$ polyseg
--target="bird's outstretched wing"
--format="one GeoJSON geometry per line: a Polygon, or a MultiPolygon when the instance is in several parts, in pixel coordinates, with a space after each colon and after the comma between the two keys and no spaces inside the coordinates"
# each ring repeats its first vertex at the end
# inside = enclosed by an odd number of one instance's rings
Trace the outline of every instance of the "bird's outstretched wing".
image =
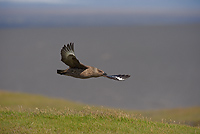
{"type": "Polygon", "coordinates": [[[87,67],[79,62],[79,61],[76,57],[74,53],[74,43],[69,43],[71,44],[67,44],[67,47],[65,44],[61,50],[61,61],[65,63],[67,65],[72,68],[87,69],[87,67]]]}
{"type": "Polygon", "coordinates": [[[118,80],[119,81],[123,81],[131,76],[129,75],[106,75],[104,76],[110,79],[118,80]]]}

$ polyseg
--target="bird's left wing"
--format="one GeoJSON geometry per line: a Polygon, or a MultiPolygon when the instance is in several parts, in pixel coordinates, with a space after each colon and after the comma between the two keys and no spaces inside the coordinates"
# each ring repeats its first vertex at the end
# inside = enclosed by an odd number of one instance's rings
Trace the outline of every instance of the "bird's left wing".
{"type": "Polygon", "coordinates": [[[61,61],[63,62],[70,67],[73,68],[86,69],[87,67],[79,62],[79,61],[76,57],[74,53],[74,43],[69,43],[71,44],[67,44],[67,47],[65,44],[64,46],[61,50],[61,61]]]}

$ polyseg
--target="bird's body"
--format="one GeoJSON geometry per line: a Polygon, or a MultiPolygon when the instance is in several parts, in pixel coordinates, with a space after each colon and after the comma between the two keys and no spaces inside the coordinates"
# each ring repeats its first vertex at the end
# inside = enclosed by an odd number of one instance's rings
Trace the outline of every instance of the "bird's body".
{"type": "Polygon", "coordinates": [[[65,70],[57,70],[57,74],[58,73],[62,75],[71,76],[77,78],[85,79],[94,77],[98,77],[103,76],[103,73],[99,72],[101,73],[99,73],[97,68],[89,66],[88,67],[87,69],[71,68],[69,68],[65,70]]]}
{"type": "Polygon", "coordinates": [[[65,63],[65,64],[69,66],[69,68],[65,70],[57,70],[57,73],[61,75],[71,76],[77,78],[85,79],[95,77],[99,77],[103,76],[108,78],[121,81],[121,80],[125,80],[125,79],[130,77],[130,75],[112,75],[108,76],[105,72],[95,67],[89,66],[84,65],[80,63],[78,59],[75,57],[74,50],[74,44],[72,43],[66,45],[61,49],[61,61],[65,63]]]}

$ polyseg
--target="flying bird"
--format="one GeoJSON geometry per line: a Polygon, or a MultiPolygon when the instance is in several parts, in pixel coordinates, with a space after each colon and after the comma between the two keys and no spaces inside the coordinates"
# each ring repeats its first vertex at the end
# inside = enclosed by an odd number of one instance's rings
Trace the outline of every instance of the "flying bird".
{"type": "Polygon", "coordinates": [[[61,50],[61,61],[67,65],[69,66],[69,68],[65,70],[57,70],[57,73],[61,75],[71,76],[77,78],[85,79],[95,77],[102,77],[100,76],[106,77],[110,79],[121,81],[122,81],[130,77],[130,75],[120,75],[122,74],[116,75],[108,75],[103,71],[95,67],[83,65],[83,64],[79,62],[79,61],[76,57],[74,51],[74,43],[70,43],[68,44],[63,46],[63,48],[61,50]]]}

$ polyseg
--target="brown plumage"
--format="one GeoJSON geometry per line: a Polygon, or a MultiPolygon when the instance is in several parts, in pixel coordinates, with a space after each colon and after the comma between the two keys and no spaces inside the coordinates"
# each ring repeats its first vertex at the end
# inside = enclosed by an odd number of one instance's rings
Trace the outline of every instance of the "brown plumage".
{"type": "Polygon", "coordinates": [[[108,78],[121,81],[121,80],[125,80],[125,79],[130,77],[130,75],[112,75],[108,76],[105,72],[95,67],[88,66],[81,64],[77,58],[76,57],[74,53],[74,43],[69,43],[71,44],[64,45],[64,46],[61,50],[61,61],[67,65],[69,66],[69,68],[65,70],[57,70],[57,73],[61,75],[71,76],[76,78],[87,79],[85,78],[99,77],[103,76],[108,78]]]}

